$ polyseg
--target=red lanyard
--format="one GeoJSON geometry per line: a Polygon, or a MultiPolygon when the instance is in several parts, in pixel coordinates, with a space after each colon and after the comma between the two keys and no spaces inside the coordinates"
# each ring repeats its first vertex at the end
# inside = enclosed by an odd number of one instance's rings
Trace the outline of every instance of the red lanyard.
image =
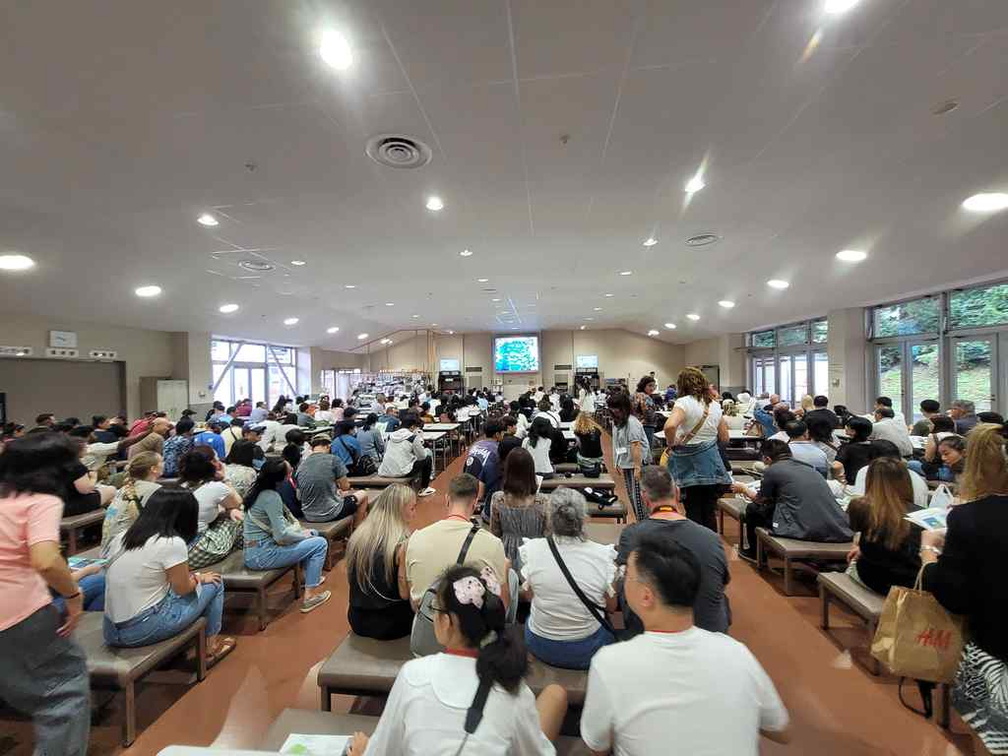
{"type": "Polygon", "coordinates": [[[479,654],[479,651],[474,649],[460,648],[446,648],[445,653],[449,655],[472,658],[478,658],[479,654]]]}
{"type": "Polygon", "coordinates": [[[465,522],[470,522],[469,518],[467,518],[461,515],[455,514],[450,514],[444,519],[449,520],[456,519],[465,522]]]}
{"type": "Polygon", "coordinates": [[[667,513],[676,513],[674,507],[667,505],[663,505],[653,510],[652,514],[667,513]]]}

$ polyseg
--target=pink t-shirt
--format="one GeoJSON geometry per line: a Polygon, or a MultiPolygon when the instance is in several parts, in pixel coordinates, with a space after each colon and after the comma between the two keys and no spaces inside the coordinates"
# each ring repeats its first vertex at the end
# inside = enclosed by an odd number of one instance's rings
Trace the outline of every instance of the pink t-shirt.
{"type": "Polygon", "coordinates": [[[59,529],[64,503],[56,496],[45,494],[23,494],[17,496],[0,499],[0,631],[12,627],[51,602],[52,598],[44,580],[31,565],[29,546],[46,541],[59,542],[59,529]]]}

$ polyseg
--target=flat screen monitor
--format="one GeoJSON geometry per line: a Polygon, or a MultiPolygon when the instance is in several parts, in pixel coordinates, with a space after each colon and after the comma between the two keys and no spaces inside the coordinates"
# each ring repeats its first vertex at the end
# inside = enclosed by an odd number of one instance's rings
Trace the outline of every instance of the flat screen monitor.
{"type": "Polygon", "coordinates": [[[576,368],[585,369],[598,369],[598,355],[576,355],[576,368]]]}
{"type": "Polygon", "coordinates": [[[497,373],[529,373],[538,372],[540,368],[538,340],[538,336],[508,336],[494,338],[494,368],[497,373]]]}
{"type": "Polygon", "coordinates": [[[440,371],[460,371],[460,360],[456,359],[440,359],[440,371]]]}

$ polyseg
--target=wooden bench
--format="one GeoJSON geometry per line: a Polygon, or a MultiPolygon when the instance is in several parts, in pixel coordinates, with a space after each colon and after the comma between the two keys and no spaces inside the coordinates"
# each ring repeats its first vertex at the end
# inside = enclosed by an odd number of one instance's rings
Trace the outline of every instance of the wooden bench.
{"type": "Polygon", "coordinates": [[[611,491],[615,489],[615,482],[610,474],[603,474],[597,478],[592,478],[577,474],[569,475],[562,474],[543,480],[540,487],[542,492],[550,492],[561,486],[572,488],[591,488],[602,491],[611,491]]]}
{"type": "Polygon", "coordinates": [[[201,617],[177,636],[152,645],[134,648],[112,648],[105,645],[103,635],[103,612],[84,612],[74,633],[74,638],[86,654],[88,670],[92,681],[100,686],[112,687],[125,692],[125,718],[123,723],[122,742],[124,746],[130,746],[136,738],[136,718],[135,685],[144,676],[170,659],[192,647],[195,651],[197,664],[196,673],[197,681],[202,681],[206,674],[206,621],[201,617]]]}
{"type": "MultiPolygon", "coordinates": [[[[327,711],[322,712],[287,708],[283,710],[270,727],[260,748],[272,752],[279,751],[290,734],[351,735],[355,732],[362,732],[368,735],[372,735],[379,721],[379,717],[356,714],[334,714],[327,711]]],[[[555,745],[558,756],[590,756],[591,752],[579,737],[559,737],[555,745]]]]}
{"type": "Polygon", "coordinates": [[[348,516],[334,521],[324,522],[313,522],[305,520],[298,521],[304,529],[312,529],[327,540],[329,547],[327,552],[325,569],[329,570],[336,561],[337,547],[340,555],[345,549],[345,544],[353,530],[354,516],[348,516]]]}
{"type": "MultiPolygon", "coordinates": [[[[556,473],[580,473],[580,467],[578,463],[574,462],[563,462],[552,465],[556,473]]],[[[602,473],[604,474],[608,471],[606,466],[603,462],[602,467],[602,473]]]]}
{"type": "Polygon", "coordinates": [[[257,612],[259,619],[259,629],[264,630],[268,623],[268,611],[266,592],[271,585],[288,573],[293,573],[294,591],[296,597],[300,597],[302,578],[297,564],[286,567],[264,570],[253,570],[244,566],[244,551],[235,551],[219,562],[205,568],[205,571],[221,573],[226,593],[255,593],[257,612]]]}
{"type": "Polygon", "coordinates": [[[62,518],[60,525],[61,537],[65,535],[67,539],[67,555],[75,555],[78,550],[78,537],[81,531],[90,526],[102,523],[105,516],[105,509],[100,508],[95,510],[62,518]]]}
{"type": "Polygon", "coordinates": [[[772,535],[764,528],[756,528],[757,542],[757,563],[760,568],[765,567],[768,553],[782,559],[784,564],[784,594],[792,596],[792,582],[793,562],[806,560],[829,561],[844,561],[847,554],[854,545],[852,541],[840,543],[825,543],[784,538],[772,535]]]}
{"type": "Polygon", "coordinates": [[[348,479],[352,488],[357,489],[383,489],[393,484],[398,483],[405,485],[409,487],[413,487],[419,479],[419,476],[393,477],[385,477],[377,475],[369,476],[350,477],[348,479]]]}
{"type": "Polygon", "coordinates": [[[626,526],[624,524],[593,522],[589,521],[585,523],[585,534],[588,539],[597,543],[608,544],[618,544],[622,532],[626,526]]]}
{"type": "MultiPolygon", "coordinates": [[[[723,537],[725,533],[724,526],[724,518],[726,514],[740,523],[741,529],[741,519],[747,505],[747,500],[739,497],[724,497],[719,499],[717,505],[718,531],[723,537]]],[[[742,540],[740,537],[740,544],[742,540]]]]}
{"type": "MultiPolygon", "coordinates": [[[[331,711],[331,696],[335,694],[358,696],[387,695],[402,665],[413,658],[409,646],[409,637],[391,641],[382,641],[361,637],[350,633],[318,670],[317,681],[320,691],[320,702],[322,711],[331,711]]],[[[549,666],[530,656],[529,672],[525,680],[537,696],[549,684],[557,683],[567,690],[569,703],[579,707],[583,704],[587,682],[587,672],[549,666]]]]}
{"type": "MultiPolygon", "coordinates": [[[[869,647],[874,637],[884,602],[884,597],[855,582],[850,576],[842,572],[819,573],[817,580],[821,605],[821,627],[825,630],[829,631],[829,607],[831,601],[836,601],[846,607],[865,622],[869,647]]],[[[880,674],[880,663],[873,656],[868,670],[874,675],[880,674]]]]}

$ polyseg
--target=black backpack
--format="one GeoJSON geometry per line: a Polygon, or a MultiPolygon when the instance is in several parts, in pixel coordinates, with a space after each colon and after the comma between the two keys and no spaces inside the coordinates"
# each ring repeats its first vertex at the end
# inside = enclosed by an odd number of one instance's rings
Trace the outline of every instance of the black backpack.
{"type": "Polygon", "coordinates": [[[338,438],[343,449],[351,456],[351,463],[347,466],[348,476],[353,477],[365,477],[375,475],[378,469],[376,461],[371,456],[361,456],[354,448],[350,447],[346,444],[343,435],[338,438]]]}

